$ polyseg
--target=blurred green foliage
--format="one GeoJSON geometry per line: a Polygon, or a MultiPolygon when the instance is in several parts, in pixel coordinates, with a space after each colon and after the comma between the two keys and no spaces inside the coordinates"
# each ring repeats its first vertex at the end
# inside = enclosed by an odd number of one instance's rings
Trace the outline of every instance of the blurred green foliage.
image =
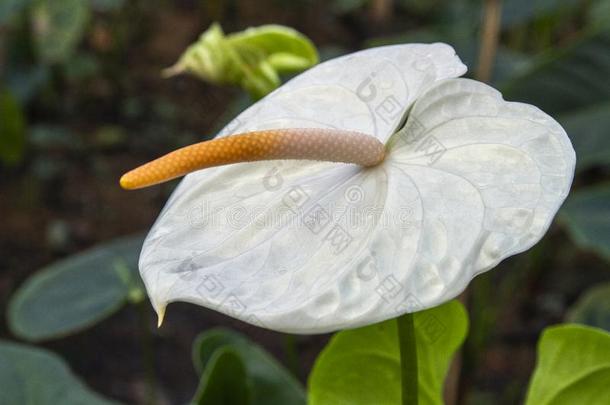
{"type": "Polygon", "coordinates": [[[583,294],[570,310],[566,317],[567,322],[577,323],[603,329],[610,333],[610,283],[601,283],[585,291],[583,294]]]}
{"type": "Polygon", "coordinates": [[[43,349],[0,340],[0,397],[0,404],[71,405],[110,405],[118,403],[104,398],[87,388],[70,370],[63,360],[53,353],[43,349]]]}
{"type": "Polygon", "coordinates": [[[546,112],[554,116],[561,114],[573,114],[600,103],[607,103],[610,98],[610,83],[607,79],[610,75],[610,32],[603,32],[592,35],[588,35],[574,43],[568,48],[557,51],[550,51],[539,57],[531,67],[524,72],[510,79],[502,88],[504,96],[508,99],[522,101],[538,106],[546,112]]]}
{"type": "Polygon", "coordinates": [[[193,360],[196,369],[201,376],[200,384],[194,402],[202,404],[241,403],[255,405],[305,405],[305,391],[301,384],[279,363],[259,346],[238,333],[227,329],[217,328],[205,332],[199,335],[193,345],[193,360]],[[212,387],[210,382],[211,376],[218,379],[221,386],[225,391],[233,391],[246,398],[248,402],[223,402],[218,399],[218,387],[212,387]]]}
{"type": "Polygon", "coordinates": [[[77,332],[98,322],[114,313],[129,301],[136,303],[144,299],[145,292],[137,271],[137,262],[143,239],[141,235],[116,240],[58,262],[40,270],[22,284],[12,297],[8,309],[9,325],[14,334],[29,341],[38,341],[61,337],[77,332]]]}
{"type": "Polygon", "coordinates": [[[40,61],[51,64],[64,61],[72,56],[83,35],[90,16],[89,3],[85,0],[38,0],[33,3],[30,16],[35,49],[40,61]]]}
{"type": "Polygon", "coordinates": [[[10,92],[0,88],[0,157],[0,161],[6,164],[13,165],[19,162],[22,157],[25,145],[25,118],[20,106],[10,92]]]}
{"type": "Polygon", "coordinates": [[[610,334],[599,329],[577,325],[566,324],[549,328],[543,333],[538,345],[538,355],[536,368],[532,377],[525,404],[530,405],[568,405],[580,403],[594,405],[605,405],[610,397],[610,386],[608,382],[610,378],[610,334]]]}
{"type": "Polygon", "coordinates": [[[565,205],[561,213],[561,217],[567,225],[573,239],[577,244],[586,249],[591,249],[597,252],[608,260],[610,260],[610,183],[606,183],[595,187],[591,187],[576,191],[572,193],[565,205]]]}
{"type": "Polygon", "coordinates": [[[248,384],[245,365],[237,352],[233,349],[229,347],[222,347],[214,352],[209,361],[209,367],[205,370],[201,377],[200,385],[192,402],[198,405],[237,404],[242,404],[246,405],[250,403],[248,384]]]}

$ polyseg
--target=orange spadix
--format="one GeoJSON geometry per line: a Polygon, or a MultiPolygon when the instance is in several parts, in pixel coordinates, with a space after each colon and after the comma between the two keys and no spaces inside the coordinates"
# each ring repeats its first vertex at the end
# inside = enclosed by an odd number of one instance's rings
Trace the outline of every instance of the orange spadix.
{"type": "Polygon", "coordinates": [[[353,131],[329,129],[298,128],[255,131],[218,138],[184,147],[143,165],[123,175],[120,180],[121,186],[126,189],[137,189],[161,183],[201,169],[234,163],[282,159],[296,159],[351,163],[367,167],[377,165],[384,159],[385,147],[379,140],[372,136],[353,131]]]}

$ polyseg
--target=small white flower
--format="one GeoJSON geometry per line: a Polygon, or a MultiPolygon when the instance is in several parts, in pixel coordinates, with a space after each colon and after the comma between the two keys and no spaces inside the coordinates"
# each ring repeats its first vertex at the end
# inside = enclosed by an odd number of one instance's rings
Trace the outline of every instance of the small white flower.
{"type": "Polygon", "coordinates": [[[286,160],[240,163],[193,172],[180,183],[148,235],[140,259],[140,271],[154,307],[162,318],[168,302],[185,301],[211,308],[247,322],[275,330],[297,333],[319,333],[369,324],[441,304],[462,292],[473,277],[496,266],[502,259],[530,248],[543,236],[570,188],[576,159],[569,139],[556,121],[532,105],[503,101],[500,93],[485,84],[466,79],[455,79],[467,70],[448,44],[411,44],[370,49],[328,61],[304,72],[242,113],[217,136],[275,128],[323,128],[355,131],[372,135],[386,146],[385,159],[373,168],[341,163],[286,160]]]}

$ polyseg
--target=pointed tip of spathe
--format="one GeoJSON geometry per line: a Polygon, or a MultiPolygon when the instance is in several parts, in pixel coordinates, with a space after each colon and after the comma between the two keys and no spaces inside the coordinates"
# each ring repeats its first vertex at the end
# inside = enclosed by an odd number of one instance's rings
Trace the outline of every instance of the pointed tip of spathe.
{"type": "Polygon", "coordinates": [[[165,304],[157,308],[156,309],[156,310],[158,317],[157,327],[160,328],[162,325],[164,320],[166,308],[166,306],[165,304]]]}

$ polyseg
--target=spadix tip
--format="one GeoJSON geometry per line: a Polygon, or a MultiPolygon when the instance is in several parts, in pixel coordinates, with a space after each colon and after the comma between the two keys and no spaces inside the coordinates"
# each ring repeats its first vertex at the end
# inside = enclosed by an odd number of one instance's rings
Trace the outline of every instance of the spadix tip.
{"type": "Polygon", "coordinates": [[[125,174],[121,177],[119,182],[121,187],[124,189],[129,190],[133,189],[133,183],[130,178],[130,177],[127,172],[127,174],[125,174]]]}

